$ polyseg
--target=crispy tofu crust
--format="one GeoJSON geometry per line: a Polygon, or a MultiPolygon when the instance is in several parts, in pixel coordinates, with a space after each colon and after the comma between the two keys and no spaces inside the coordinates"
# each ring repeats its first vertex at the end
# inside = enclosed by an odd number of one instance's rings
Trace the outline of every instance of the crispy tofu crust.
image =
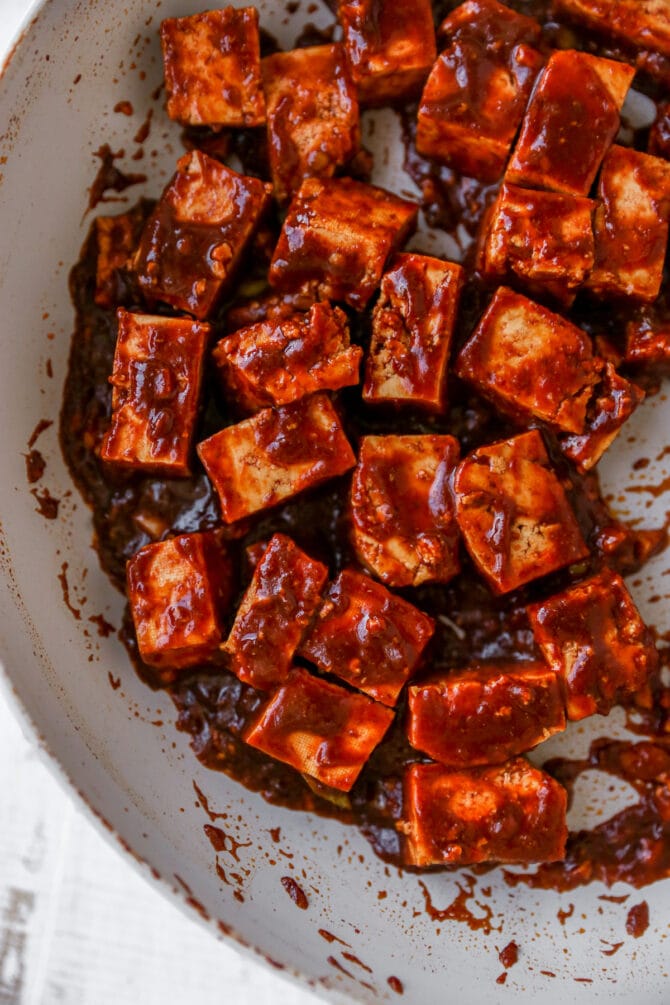
{"type": "Polygon", "coordinates": [[[498,763],[529,750],[565,728],[566,720],[563,696],[557,674],[543,662],[491,662],[432,676],[408,688],[407,736],[411,745],[443,764],[456,767],[498,763]]]}
{"type": "Polygon", "coordinates": [[[338,415],[326,395],[316,394],[292,404],[275,409],[265,409],[253,417],[225,428],[199,444],[196,450],[218,495],[223,521],[231,523],[275,505],[305,490],[343,473],[355,465],[356,459],[343,431],[338,415]]]}
{"type": "Polygon", "coordinates": [[[456,516],[466,546],[478,570],[495,593],[505,593],[587,556],[589,552],[562,486],[551,466],[541,435],[536,429],[478,449],[467,456],[457,468],[454,480],[456,516]]]}
{"type": "Polygon", "coordinates": [[[287,682],[276,691],[243,736],[248,744],[314,778],[324,785],[346,792],[351,789],[371,753],[382,739],[393,719],[392,711],[366,697],[320,679],[297,667],[292,672],[287,682]]]}
{"type": "Polygon", "coordinates": [[[574,585],[561,593],[528,607],[528,615],[536,640],[548,663],[561,678],[566,696],[568,719],[578,720],[595,713],[607,715],[616,702],[643,689],[658,666],[658,656],[651,633],[642,620],[621,576],[605,568],[598,574],[574,585]]]}
{"type": "Polygon", "coordinates": [[[100,455],[103,461],[127,468],[174,477],[187,477],[190,473],[190,456],[198,410],[205,354],[210,334],[210,325],[187,318],[171,318],[132,313],[120,308],[117,313],[118,329],[111,384],[113,388],[111,422],[102,444],[100,455]]]}
{"type": "Polygon", "coordinates": [[[560,13],[565,14],[577,21],[623,41],[670,56],[670,3],[666,0],[583,0],[555,0],[554,7],[560,13]]]}
{"type": "Polygon", "coordinates": [[[457,770],[437,764],[412,764],[407,769],[404,782],[404,807],[405,857],[408,865],[419,867],[438,865],[462,866],[479,862],[525,863],[557,861],[564,857],[567,835],[566,816],[567,794],[564,788],[550,776],[519,757],[500,765],[457,770]]]}
{"type": "Polygon", "coordinates": [[[352,539],[359,560],[386,584],[393,587],[416,586],[426,582],[447,582],[460,571],[459,536],[449,482],[459,458],[459,444],[453,437],[446,435],[388,435],[362,437],[359,458],[353,477],[351,495],[352,539]]]}

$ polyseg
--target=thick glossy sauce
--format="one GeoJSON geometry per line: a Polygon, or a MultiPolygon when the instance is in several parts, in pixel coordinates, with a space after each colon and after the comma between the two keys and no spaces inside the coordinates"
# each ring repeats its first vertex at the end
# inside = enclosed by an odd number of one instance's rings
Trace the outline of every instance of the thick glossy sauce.
{"type": "MultiPolygon", "coordinates": [[[[61,443],[74,480],[92,508],[97,547],[103,567],[117,587],[124,589],[126,560],[151,539],[220,525],[212,488],[197,460],[191,478],[175,480],[103,468],[96,454],[109,423],[115,314],[94,304],[95,244],[91,237],[70,277],[77,318],[61,418],[61,443]]],[[[308,787],[298,773],[249,747],[240,737],[264,698],[219,665],[188,672],[167,688],[178,711],[178,728],[189,735],[194,752],[205,765],[225,771],[273,803],[340,817],[358,825],[382,858],[401,863],[400,837],[396,825],[402,816],[402,775],[407,764],[423,758],[407,744],[404,733],[404,697],[387,737],[374,752],[349,796],[332,802],[308,787]]],[[[429,672],[444,671],[484,659],[538,659],[525,611],[528,601],[546,597],[602,563],[629,574],[665,542],[664,534],[631,530],[614,518],[600,497],[596,475],[579,477],[549,440],[554,465],[573,487],[569,495],[591,553],[589,560],[502,597],[494,597],[464,557],[463,573],[446,586],[423,586],[398,592],[436,620],[436,629],[417,681],[429,672]]],[[[670,748],[666,730],[670,695],[656,680],[642,707],[632,702],[628,714],[634,730],[645,738],[636,744],[598,740],[583,761],[552,760],[547,769],[571,790],[580,774],[595,767],[630,782],[638,794],[637,804],[591,830],[570,834],[567,861],[541,867],[531,876],[509,875],[509,882],[568,889],[597,877],[609,884],[621,878],[638,887],[670,874],[670,809],[665,782],[670,765],[670,748]]],[[[289,535],[307,554],[327,564],[332,577],[355,560],[349,536],[348,502],[351,474],[345,474],[276,508],[224,529],[234,565],[239,571],[238,594],[230,610],[230,621],[253,571],[246,549],[278,532],[289,535]]],[[[446,433],[458,437],[463,454],[514,431],[482,400],[453,378],[448,389],[449,414],[427,417],[416,411],[373,410],[362,402],[360,387],[336,393],[333,397],[351,442],[366,434],[446,433]]],[[[416,107],[407,108],[404,114],[408,170],[421,187],[429,222],[456,235],[473,235],[496,188],[459,177],[419,157],[411,144],[416,107]]],[[[593,334],[612,336],[635,312],[579,299],[569,316],[593,334]]],[[[455,338],[457,349],[470,333],[490,293],[470,267],[455,338]]],[[[199,442],[234,421],[213,377],[205,387],[205,403],[195,439],[199,442]]],[[[265,274],[273,227],[252,249],[246,279],[265,274]]],[[[121,633],[142,678],[154,687],[160,682],[139,662],[129,616],[121,633]]],[[[266,173],[261,154],[241,140],[234,145],[250,173],[266,173]]],[[[578,41],[572,31],[550,22],[545,29],[545,39],[573,46],[578,41]]],[[[369,338],[366,318],[349,311],[354,342],[365,347],[369,338]]],[[[130,309],[145,309],[136,290],[121,282],[117,302],[130,309]]],[[[510,6],[544,20],[545,3],[510,2],[510,6]]],[[[225,305],[213,320],[216,337],[225,333],[225,305]]],[[[629,924],[637,932],[645,924],[641,908],[629,924]]],[[[141,202],[134,212],[146,218],[152,206],[141,202]]],[[[651,78],[640,80],[653,95],[658,88],[651,78]]],[[[582,40],[591,51],[599,51],[592,36],[582,40]]],[[[445,4],[435,14],[440,18],[455,4],[445,4]]],[[[393,977],[390,987],[401,994],[402,984],[393,977]]],[[[658,310],[668,313],[663,299],[658,310]]]]}

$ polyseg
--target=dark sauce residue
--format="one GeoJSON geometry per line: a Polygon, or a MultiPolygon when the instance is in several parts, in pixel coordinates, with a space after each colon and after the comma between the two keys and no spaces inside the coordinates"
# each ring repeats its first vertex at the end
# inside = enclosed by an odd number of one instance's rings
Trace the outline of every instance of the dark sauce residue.
{"type": "MultiPolygon", "coordinates": [[[[71,291],[77,314],[60,424],[61,445],[75,483],[92,509],[96,544],[102,566],[118,588],[124,590],[126,562],[141,546],[169,535],[212,528],[220,523],[212,488],[197,461],[191,479],[173,480],[105,469],[97,455],[109,421],[111,392],[109,384],[116,333],[114,312],[94,304],[96,247],[91,234],[71,275],[71,291]]],[[[177,707],[178,728],[188,734],[195,754],[206,766],[226,772],[273,804],[334,816],[357,825],[383,859],[401,865],[402,775],[407,764],[420,758],[404,738],[402,700],[394,726],[368,762],[345,805],[333,803],[311,790],[296,772],[248,747],[240,736],[264,699],[219,665],[187,673],[166,689],[177,707]]],[[[571,500],[591,550],[591,560],[502,597],[493,597],[464,557],[464,573],[448,585],[399,591],[436,620],[437,629],[426,655],[424,674],[460,667],[479,659],[538,658],[524,608],[530,600],[545,597],[605,564],[628,575],[667,543],[664,531],[634,530],[615,518],[601,498],[597,475],[579,476],[547,436],[556,469],[572,488],[571,500]]],[[[630,725],[642,738],[639,743],[597,740],[584,760],[553,759],[546,768],[571,790],[582,772],[595,768],[629,782],[637,792],[637,803],[592,829],[571,833],[566,862],[542,866],[534,874],[504,873],[509,883],[567,890],[597,878],[609,885],[620,879],[639,887],[670,874],[670,807],[665,786],[670,763],[667,734],[668,693],[657,678],[643,699],[632,700],[627,710],[630,725]]],[[[290,535],[303,550],[328,564],[332,575],[355,561],[348,534],[347,505],[350,479],[347,475],[251,520],[224,529],[235,567],[241,571],[237,600],[251,577],[244,549],[280,531],[290,535]]],[[[516,431],[481,399],[453,378],[448,389],[449,414],[427,418],[414,412],[372,411],[363,405],[358,387],[334,395],[351,442],[371,433],[450,433],[460,440],[463,453],[516,431]]],[[[415,106],[403,110],[407,170],[420,187],[424,212],[432,226],[448,231],[462,247],[473,239],[495,188],[459,176],[416,155],[412,141],[415,106]]],[[[188,130],[186,142],[225,156],[236,154],[248,174],[266,173],[263,143],[251,130],[229,137],[188,130]]],[[[592,34],[580,34],[549,19],[549,4],[507,0],[510,6],[541,19],[547,42],[622,58],[632,55],[592,34]]],[[[437,921],[456,919],[488,932],[497,930],[489,905],[478,902],[472,911],[475,878],[470,874],[459,874],[459,892],[452,904],[437,909],[423,883],[426,912],[437,921]]],[[[615,342],[635,310],[599,304],[579,296],[570,316],[592,335],[615,342]]],[[[468,273],[455,340],[456,351],[471,332],[490,294],[465,256],[468,273]]],[[[103,145],[98,153],[102,164],[90,191],[89,207],[95,207],[110,189],[119,193],[145,176],[122,174],[113,163],[120,154],[103,145]]],[[[201,440],[235,420],[212,380],[207,387],[196,439],[201,440]]],[[[275,219],[258,238],[250,256],[245,280],[263,280],[279,222],[275,219]]],[[[635,84],[655,98],[665,71],[661,60],[637,59],[645,72],[635,84]]],[[[130,309],[147,310],[129,275],[118,273],[119,303],[130,309]]],[[[139,660],[128,614],[121,634],[142,679],[155,688],[159,682],[139,660]]],[[[350,313],[352,340],[366,348],[369,334],[366,318],[350,313]]],[[[308,899],[291,877],[283,877],[284,887],[300,908],[308,899]]],[[[235,302],[225,304],[212,320],[216,338],[225,333],[225,313],[235,302]]],[[[64,600],[77,618],[82,615],[70,602],[65,563],[61,575],[64,600]]],[[[146,200],[131,210],[141,222],[152,208],[146,200]]],[[[449,2],[434,7],[438,21],[457,4],[449,2]]],[[[659,382],[638,370],[633,377],[652,388],[659,382]]],[[[668,320],[670,311],[665,297],[653,309],[668,320]]],[[[388,978],[389,987],[400,994],[403,986],[397,978],[388,978]]],[[[300,42],[314,44],[310,32],[300,42]]]]}
{"type": "Polygon", "coordinates": [[[96,176],[89,190],[88,209],[91,210],[95,208],[101,203],[118,201],[117,197],[107,196],[108,191],[120,193],[131,186],[146,181],[146,175],[138,173],[125,173],[115,166],[115,160],[124,157],[124,151],[113,152],[108,144],[103,144],[94,155],[100,159],[101,163],[96,176]]]}
{"type": "Polygon", "coordinates": [[[304,891],[296,881],[291,876],[284,876],[280,878],[282,886],[295,905],[302,910],[306,910],[309,905],[309,901],[304,891]]]}

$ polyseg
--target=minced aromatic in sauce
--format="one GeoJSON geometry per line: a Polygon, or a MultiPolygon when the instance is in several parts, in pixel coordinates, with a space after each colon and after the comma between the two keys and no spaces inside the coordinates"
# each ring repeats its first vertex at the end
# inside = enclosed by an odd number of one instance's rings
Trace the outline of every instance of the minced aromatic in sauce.
{"type": "MultiPolygon", "coordinates": [[[[218,507],[209,482],[197,459],[192,477],[176,480],[113,469],[100,463],[98,452],[110,418],[111,387],[109,383],[116,337],[115,311],[94,304],[96,245],[91,234],[70,276],[76,321],[59,429],[63,451],[75,482],[92,508],[96,546],[104,569],[118,589],[125,590],[125,563],[143,545],[170,535],[220,526],[218,507]]],[[[206,766],[226,772],[272,803],[334,816],[358,825],[382,859],[402,863],[397,823],[402,817],[402,777],[407,763],[423,759],[404,739],[402,698],[394,725],[371,757],[350,794],[333,801],[322,797],[293,770],[247,746],[240,736],[264,698],[227,671],[222,663],[187,672],[166,688],[176,707],[178,728],[188,734],[195,754],[206,766]]],[[[578,475],[548,435],[547,440],[556,470],[572,485],[570,499],[591,552],[587,561],[502,597],[494,597],[463,554],[463,573],[450,583],[397,591],[437,621],[420,675],[467,665],[480,659],[539,658],[525,612],[528,602],[559,590],[604,564],[630,575],[665,545],[665,532],[632,530],[613,516],[600,496],[597,474],[578,475]]],[[[657,675],[645,696],[631,699],[626,710],[630,729],[639,736],[639,743],[597,739],[583,760],[553,759],[544,767],[570,791],[582,772],[596,768],[631,784],[638,802],[592,829],[570,833],[565,862],[542,865],[532,874],[505,874],[510,882],[566,890],[595,879],[643,886],[670,873],[670,744],[667,737],[670,694],[657,675]]],[[[347,502],[351,477],[347,474],[266,513],[222,529],[239,575],[239,595],[231,606],[228,627],[251,574],[246,548],[279,532],[287,534],[311,556],[327,564],[332,575],[357,562],[348,537],[347,502]]],[[[517,431],[472,391],[453,378],[448,389],[449,412],[427,418],[417,412],[375,411],[362,404],[360,386],[333,395],[351,443],[371,433],[449,433],[459,439],[463,453],[517,431]]],[[[462,177],[417,155],[413,142],[416,104],[400,108],[406,149],[405,168],[422,190],[422,207],[430,224],[453,235],[474,237],[496,187],[462,177]]],[[[662,58],[626,50],[551,20],[548,3],[507,0],[509,6],[540,19],[547,47],[578,48],[638,63],[636,87],[660,102],[670,80],[670,65],[662,58]]],[[[241,130],[227,138],[187,129],[183,142],[219,156],[236,153],[246,174],[268,177],[261,131],[241,130]]],[[[226,312],[262,287],[280,224],[278,216],[256,239],[237,298],[224,304],[212,320],[216,339],[226,334],[226,312]]],[[[578,298],[569,316],[591,334],[615,340],[624,327],[628,309],[578,298]]],[[[455,339],[456,352],[471,332],[492,292],[465,259],[467,277],[455,339]]],[[[196,443],[234,421],[214,377],[208,377],[196,443]]],[[[146,309],[131,277],[120,271],[116,277],[116,303],[133,311],[146,309]]],[[[161,686],[153,671],[140,662],[128,613],[121,634],[141,677],[151,686],[161,686]]],[[[369,315],[348,311],[353,342],[365,348],[369,341],[369,315]]],[[[650,392],[658,389],[658,377],[638,369],[632,376],[650,392]]],[[[153,205],[144,199],[131,211],[138,230],[153,205]]],[[[670,309],[663,294],[653,310],[670,323],[670,309]]],[[[663,128],[657,129],[655,153],[668,156],[663,128]]],[[[435,4],[436,24],[457,4],[448,2],[435,4]]],[[[116,169],[104,183],[121,192],[124,184],[116,169]]],[[[359,155],[352,169],[365,180],[368,161],[359,155]]],[[[640,911],[629,923],[635,934],[645,927],[640,911]]],[[[648,137],[640,133],[634,142],[646,150],[648,137]]],[[[263,34],[264,51],[273,51],[272,41],[263,34]]],[[[303,44],[320,41],[308,34],[303,44]]]]}

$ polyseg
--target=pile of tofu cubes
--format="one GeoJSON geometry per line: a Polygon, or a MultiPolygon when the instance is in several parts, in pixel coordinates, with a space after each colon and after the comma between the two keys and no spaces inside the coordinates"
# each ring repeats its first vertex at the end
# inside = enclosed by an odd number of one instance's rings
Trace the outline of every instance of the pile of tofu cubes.
{"type": "MultiPolygon", "coordinates": [[[[115,269],[129,268],[151,314],[119,309],[111,421],[99,454],[105,463],[173,479],[190,475],[204,371],[211,367],[241,419],[196,444],[197,456],[217,494],[223,525],[238,524],[323,482],[350,473],[349,524],[358,565],[332,574],[283,533],[254,548],[253,571],[236,612],[230,609],[235,573],[217,530],[163,537],[143,547],[128,565],[128,592],[141,658],[168,684],[186,670],[214,661],[266,696],[244,740],[331,790],[348,791],[389,728],[402,694],[406,735],[418,756],[405,772],[402,831],[408,865],[547,861],[564,856],[566,795],[561,785],[521,756],[552,734],[645,688],[658,663],[654,644],[620,576],[606,567],[527,607],[537,646],[536,660],[472,665],[431,676],[423,656],[435,628],[432,619],[394,590],[448,582],[460,572],[462,547],[493,594],[504,595],[590,555],[565,487],[548,454],[544,430],[582,473],[595,465],[643,395],[565,314],[578,292],[651,306],[659,294],[668,233],[670,162],[615,143],[633,66],[577,50],[546,51],[539,24],[494,0],[466,0],[435,30],[429,0],[339,0],[341,41],[260,57],[258,16],[255,8],[228,8],[162,22],[168,116],[187,127],[267,129],[270,179],[244,176],[197,148],[185,154],[139,234],[129,216],[98,219],[97,303],[112,309],[115,269]],[[462,265],[401,250],[416,226],[418,205],[346,174],[360,147],[359,108],[419,98],[416,149],[423,157],[499,187],[484,220],[477,247],[477,267],[495,292],[455,360],[450,350],[464,277],[462,265]],[[448,372],[454,374],[521,428],[518,434],[463,456],[452,435],[367,435],[350,444],[331,393],[360,383],[363,404],[444,415],[448,372]],[[226,336],[212,346],[212,319],[231,296],[272,199],[285,216],[268,271],[270,292],[250,309],[229,311],[226,336]],[[371,340],[367,352],[350,341],[347,311],[371,313],[371,340]]],[[[556,0],[562,14],[670,54],[670,22],[650,5],[610,0],[556,0]]],[[[645,322],[629,333],[629,358],[668,359],[668,334],[645,322]]]]}

